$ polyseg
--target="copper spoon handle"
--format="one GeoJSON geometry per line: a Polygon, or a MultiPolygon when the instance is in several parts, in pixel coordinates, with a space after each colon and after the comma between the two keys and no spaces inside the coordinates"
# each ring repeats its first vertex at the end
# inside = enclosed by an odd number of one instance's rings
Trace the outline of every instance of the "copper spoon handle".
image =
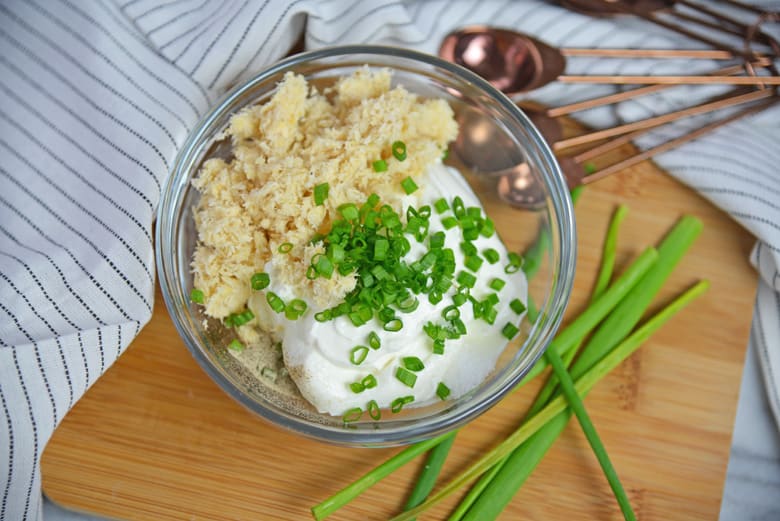
{"type": "Polygon", "coordinates": [[[593,174],[585,176],[582,181],[582,184],[588,184],[641,162],[651,158],[660,153],[670,150],[690,141],[698,138],[724,125],[741,118],[761,111],[770,106],[778,101],[777,96],[773,98],[749,108],[717,121],[704,126],[684,136],[669,141],[602,169],[593,174]]]}
{"type": "MultiPolygon", "coordinates": [[[[676,86],[672,84],[655,84],[600,97],[547,109],[546,114],[549,117],[557,117],[579,111],[628,100],[637,97],[667,89],[676,86]]],[[[714,75],[730,75],[742,73],[745,70],[743,65],[735,65],[716,70],[708,73],[714,75]]],[[[762,58],[751,63],[752,67],[765,67],[771,63],[768,59],[762,58]]]]}
{"type": "MultiPolygon", "coordinates": [[[[620,135],[612,138],[601,144],[578,153],[572,156],[573,161],[579,164],[599,156],[624,144],[632,141],[651,131],[655,130],[660,125],[656,125],[640,129],[636,131],[620,135]]],[[[726,100],[745,91],[741,89],[736,89],[720,97],[710,100],[713,101],[726,100]]]]}
{"type": "Polygon", "coordinates": [[[694,76],[658,76],[654,75],[646,76],[639,75],[635,76],[629,75],[612,76],[608,75],[561,75],[556,80],[565,83],[636,84],[670,84],[674,85],[693,84],[716,84],[739,85],[780,85],[780,76],[710,76],[706,75],[694,76]]]}
{"type": "Polygon", "coordinates": [[[602,57],[625,58],[647,58],[662,59],[666,58],[673,59],[700,59],[723,60],[735,58],[734,54],[728,51],[720,50],[691,50],[669,49],[624,49],[602,48],[562,48],[558,50],[565,56],[570,57],[602,57]]]}
{"type": "Polygon", "coordinates": [[[700,114],[740,104],[767,98],[775,94],[772,90],[766,89],[705,103],[669,113],[606,129],[596,131],[586,134],[558,141],[552,144],[553,151],[559,151],[571,147],[645,128],[654,127],[689,116],[700,114]]]}

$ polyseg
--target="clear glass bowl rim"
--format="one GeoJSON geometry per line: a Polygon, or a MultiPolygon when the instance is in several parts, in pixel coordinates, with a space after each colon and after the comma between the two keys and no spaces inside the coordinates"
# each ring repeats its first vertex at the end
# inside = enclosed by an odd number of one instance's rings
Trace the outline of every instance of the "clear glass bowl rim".
{"type": "Polygon", "coordinates": [[[499,401],[527,374],[549,345],[562,320],[572,289],[576,259],[576,228],[573,209],[565,179],[552,151],[528,117],[506,96],[485,80],[467,69],[429,54],[396,47],[369,45],[349,45],[321,49],[294,55],[275,64],[229,90],[196,125],[182,146],[164,185],[157,211],[155,238],[156,248],[155,253],[162,295],[176,329],[196,361],[218,386],[240,404],[274,424],[315,439],[344,446],[389,446],[410,444],[437,436],[461,426],[485,412],[499,401]],[[239,389],[216,368],[185,325],[184,309],[187,304],[186,297],[177,289],[175,240],[179,215],[174,213],[177,194],[174,189],[182,186],[182,176],[187,176],[186,159],[199,147],[207,129],[237,99],[266,79],[303,63],[341,56],[348,57],[354,55],[375,56],[408,60],[442,69],[466,83],[474,84],[497,103],[531,135],[545,170],[551,174],[546,179],[555,218],[553,236],[559,262],[552,273],[559,278],[554,282],[545,309],[547,318],[537,333],[537,342],[527,348],[533,350],[526,366],[512,372],[493,393],[451,413],[416,421],[414,427],[402,430],[361,430],[339,429],[279,413],[253,400],[239,389]]]}

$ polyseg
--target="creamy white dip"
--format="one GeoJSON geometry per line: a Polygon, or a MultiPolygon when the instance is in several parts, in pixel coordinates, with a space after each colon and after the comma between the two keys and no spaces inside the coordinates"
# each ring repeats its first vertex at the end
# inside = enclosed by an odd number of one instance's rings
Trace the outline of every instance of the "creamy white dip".
{"type": "MultiPolygon", "coordinates": [[[[478,279],[470,294],[480,301],[496,291],[488,286],[495,277],[507,282],[498,293],[497,316],[493,325],[475,317],[470,302],[460,306],[460,316],[467,328],[467,334],[445,342],[445,354],[433,354],[431,340],[422,329],[427,322],[442,323],[442,310],[452,304],[453,287],[438,304],[432,306],[425,295],[419,295],[419,307],[411,313],[396,313],[403,321],[403,328],[396,332],[386,332],[376,318],[357,328],[345,315],[325,322],[319,322],[313,317],[319,309],[312,307],[298,320],[290,320],[270,310],[261,293],[249,299],[250,308],[260,320],[281,336],[284,362],[302,395],[321,412],[339,415],[354,407],[365,409],[369,400],[375,400],[381,408],[387,408],[397,397],[414,396],[414,401],[406,407],[423,405],[439,399],[435,391],[441,381],[451,390],[450,398],[463,395],[485,379],[508,342],[501,332],[506,323],[519,324],[521,317],[508,306],[514,298],[527,302],[527,282],[522,270],[507,275],[504,269],[508,263],[507,250],[496,234],[488,238],[481,236],[472,242],[480,252],[491,247],[500,253],[500,260],[494,264],[484,262],[476,275],[478,279]],[[412,389],[400,381],[395,374],[404,357],[418,357],[424,364],[412,389]],[[376,350],[370,349],[364,361],[357,366],[350,362],[350,351],[357,345],[367,345],[367,337],[373,331],[380,337],[381,347],[376,350]],[[350,389],[351,383],[360,381],[369,374],[376,378],[377,386],[357,394],[350,389]]],[[[466,207],[482,205],[460,173],[437,162],[421,179],[422,189],[404,199],[404,216],[408,206],[432,205],[443,196],[450,202],[455,195],[460,196],[466,207]]],[[[457,227],[445,230],[437,213],[433,211],[430,217],[430,234],[440,231],[446,232],[445,247],[454,250],[456,264],[455,275],[464,269],[465,257],[460,247],[463,232],[457,227]]],[[[287,301],[296,297],[289,288],[275,280],[276,262],[284,262],[284,256],[274,256],[265,268],[272,282],[267,289],[287,301]]],[[[409,264],[427,253],[427,247],[412,240],[412,247],[405,259],[409,264]]]]}

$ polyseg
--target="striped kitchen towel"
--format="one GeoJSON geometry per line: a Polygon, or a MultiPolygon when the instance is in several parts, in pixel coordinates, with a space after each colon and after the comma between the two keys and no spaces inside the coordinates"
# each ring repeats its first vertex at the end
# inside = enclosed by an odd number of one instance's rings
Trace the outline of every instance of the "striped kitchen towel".
{"type": "MultiPolygon", "coordinates": [[[[0,7],[0,351],[0,520],[34,519],[41,516],[40,456],[51,434],[68,410],[120,355],[152,315],[154,288],[152,223],[162,187],[178,148],[204,112],[229,85],[248,77],[282,57],[304,31],[307,48],[354,43],[375,43],[402,46],[434,53],[447,30],[469,23],[492,23],[525,31],[558,46],[676,46],[682,40],[626,19],[596,21],[539,1],[440,1],[192,0],[7,0],[0,7]]],[[[728,212],[759,238],[752,258],[761,275],[753,331],[775,410],[778,414],[780,362],[780,172],[780,118],[775,110],[734,124],[658,159],[660,165],[728,212]]],[[[683,90],[621,105],[617,110],[601,109],[577,115],[596,127],[690,103],[692,94],[683,90]]],[[[572,60],[569,72],[657,72],[662,67],[690,70],[690,63],[640,64],[614,60],[607,64],[572,60]]],[[[603,93],[606,87],[552,85],[532,94],[536,100],[553,104],[603,93]]],[[[667,129],[642,141],[642,147],[669,135],[667,129]]]]}

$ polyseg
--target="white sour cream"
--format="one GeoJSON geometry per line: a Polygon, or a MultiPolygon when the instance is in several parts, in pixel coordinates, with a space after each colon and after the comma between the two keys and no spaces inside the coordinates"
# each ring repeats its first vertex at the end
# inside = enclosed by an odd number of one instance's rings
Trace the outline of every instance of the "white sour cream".
{"type": "MultiPolygon", "coordinates": [[[[432,341],[422,329],[426,323],[444,324],[441,310],[451,305],[454,288],[444,295],[440,303],[431,305],[426,295],[418,295],[419,307],[412,313],[397,312],[396,316],[403,320],[403,328],[396,332],[385,331],[376,318],[357,328],[345,315],[326,322],[315,321],[314,314],[320,310],[310,308],[299,320],[291,321],[269,310],[264,299],[250,299],[254,313],[271,320],[282,337],[284,361],[301,394],[321,412],[339,415],[356,406],[364,410],[370,400],[375,400],[381,408],[389,408],[394,399],[405,396],[414,396],[414,401],[405,407],[420,406],[440,398],[435,394],[440,381],[451,390],[450,398],[462,396],[485,379],[508,342],[501,331],[506,323],[518,324],[521,318],[508,305],[515,298],[527,303],[527,281],[521,269],[510,275],[503,271],[508,262],[506,248],[495,233],[491,238],[480,237],[472,243],[481,251],[491,247],[500,253],[500,260],[492,265],[485,260],[476,275],[478,280],[470,293],[479,301],[495,291],[488,286],[493,278],[500,278],[507,283],[498,293],[500,299],[495,308],[498,314],[494,326],[474,317],[471,304],[467,302],[459,308],[468,333],[457,339],[445,341],[445,352],[441,355],[432,353],[432,341]],[[404,357],[418,357],[424,364],[424,369],[418,372],[415,385],[411,389],[394,376],[404,357]],[[368,345],[368,335],[373,331],[380,337],[381,347],[376,350],[369,349],[368,355],[360,365],[350,363],[350,351],[357,345],[368,345]],[[356,394],[350,388],[351,383],[360,381],[370,373],[377,379],[377,386],[356,394]]],[[[481,206],[478,199],[462,176],[454,169],[438,164],[430,168],[421,184],[424,188],[405,199],[404,216],[408,206],[432,205],[442,196],[449,202],[458,194],[466,206],[481,206]]],[[[460,244],[463,240],[460,228],[444,229],[440,218],[453,213],[447,212],[441,216],[433,209],[430,219],[430,235],[441,230],[446,234],[445,247],[454,250],[456,264],[455,277],[462,270],[466,270],[460,244]]],[[[272,281],[268,289],[287,301],[294,297],[288,288],[274,282],[274,260],[265,267],[272,281]]],[[[427,252],[427,246],[409,238],[412,248],[405,258],[410,263],[427,252]]]]}

